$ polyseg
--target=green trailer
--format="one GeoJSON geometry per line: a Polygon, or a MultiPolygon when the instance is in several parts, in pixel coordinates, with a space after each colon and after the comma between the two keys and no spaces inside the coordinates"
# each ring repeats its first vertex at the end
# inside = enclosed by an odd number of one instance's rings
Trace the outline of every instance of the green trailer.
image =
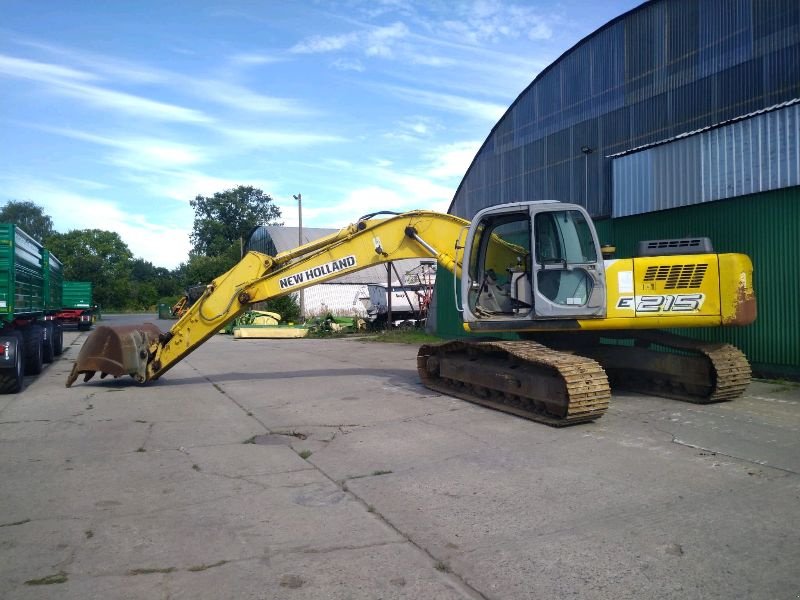
{"type": "Polygon", "coordinates": [[[54,315],[60,292],[54,290],[54,286],[60,287],[62,267],[60,262],[43,248],[37,241],[13,224],[0,224],[0,393],[14,393],[22,390],[25,374],[35,375],[41,372],[44,363],[52,362],[63,350],[63,329],[54,315]]]}
{"type": "Polygon", "coordinates": [[[56,315],[59,321],[65,325],[69,324],[74,325],[80,330],[89,330],[95,319],[95,306],[93,300],[93,294],[92,283],[87,281],[62,281],[61,306],[56,315]]]}

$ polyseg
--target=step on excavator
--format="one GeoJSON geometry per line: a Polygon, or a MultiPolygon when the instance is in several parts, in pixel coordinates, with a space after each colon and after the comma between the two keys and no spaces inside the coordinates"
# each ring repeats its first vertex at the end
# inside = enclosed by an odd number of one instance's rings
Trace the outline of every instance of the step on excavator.
{"type": "Polygon", "coordinates": [[[745,254],[715,253],[708,238],[640,241],[634,258],[604,258],[592,219],[581,206],[555,201],[533,201],[492,206],[477,213],[471,223],[451,215],[425,211],[369,214],[336,233],[275,256],[249,251],[236,266],[210,283],[167,333],[152,324],[116,327],[98,326],[83,345],[66,383],[69,388],[81,374],[87,382],[93,375],[130,376],[140,383],[156,380],[254,303],[294,292],[376,264],[408,258],[436,258],[440,266],[454,273],[454,296],[467,334],[463,339],[421,346],[416,360],[422,384],[439,392],[557,427],[596,420],[608,409],[611,387],[698,403],[726,401],[740,396],[750,380],[750,365],[741,351],[729,344],[709,343],[668,333],[666,329],[749,325],[756,317],[751,261],[745,254]],[[497,333],[517,333],[518,341],[497,341],[497,333]]]}

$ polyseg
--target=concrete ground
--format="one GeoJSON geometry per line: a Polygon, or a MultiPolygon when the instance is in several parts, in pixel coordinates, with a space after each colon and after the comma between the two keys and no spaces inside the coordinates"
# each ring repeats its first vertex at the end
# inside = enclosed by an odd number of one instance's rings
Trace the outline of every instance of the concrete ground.
{"type": "Polygon", "coordinates": [[[447,599],[656,598],[796,599],[800,591],[800,386],[755,381],[742,399],[718,405],[700,406],[629,394],[615,394],[610,411],[596,422],[558,430],[433,393],[420,386],[415,371],[416,347],[351,340],[240,340],[218,335],[155,383],[137,387],[130,379],[96,381],[64,388],[64,380],[86,334],[67,333],[67,353],[17,395],[0,396],[0,598],[370,599],[375,598],[447,599]]]}

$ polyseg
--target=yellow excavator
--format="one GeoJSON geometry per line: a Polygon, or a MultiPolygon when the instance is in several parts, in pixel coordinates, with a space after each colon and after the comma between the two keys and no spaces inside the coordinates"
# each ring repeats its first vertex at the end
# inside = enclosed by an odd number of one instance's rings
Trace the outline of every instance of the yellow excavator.
{"type": "Polygon", "coordinates": [[[453,291],[465,331],[491,335],[506,331],[518,334],[519,340],[501,341],[473,337],[420,347],[417,363],[422,382],[431,389],[557,427],[598,419],[608,408],[611,386],[698,403],[727,401],[740,395],[750,380],[750,365],[741,351],[731,345],[707,343],[657,330],[697,327],[738,326],[750,324],[757,316],[750,259],[743,254],[714,252],[707,238],[641,241],[634,258],[604,259],[592,220],[581,206],[553,201],[532,201],[493,206],[479,212],[471,223],[451,215],[418,210],[401,214],[372,213],[334,234],[275,256],[249,251],[234,268],[214,280],[167,333],[150,324],[96,328],[83,345],[67,381],[68,388],[79,377],[131,375],[139,383],[156,380],[252,304],[291,293],[373,265],[406,258],[433,257],[461,283],[453,291]]]}

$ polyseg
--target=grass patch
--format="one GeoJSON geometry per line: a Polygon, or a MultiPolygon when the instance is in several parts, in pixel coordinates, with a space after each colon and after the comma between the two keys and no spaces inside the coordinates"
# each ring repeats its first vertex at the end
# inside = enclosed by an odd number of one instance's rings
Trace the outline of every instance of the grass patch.
{"type": "Polygon", "coordinates": [[[392,329],[394,330],[383,331],[373,335],[362,338],[364,341],[375,342],[411,344],[416,345],[428,343],[439,343],[445,341],[444,339],[427,333],[423,330],[413,329],[392,329]]]}
{"type": "Polygon", "coordinates": [[[312,451],[308,450],[303,450],[298,453],[298,454],[301,458],[306,459],[307,459],[312,455],[312,451]]]}
{"type": "Polygon", "coordinates": [[[33,586],[44,585],[60,584],[64,583],[68,581],[67,573],[61,571],[58,573],[54,574],[41,578],[28,580],[24,582],[26,586],[27,585],[33,586]]]}

